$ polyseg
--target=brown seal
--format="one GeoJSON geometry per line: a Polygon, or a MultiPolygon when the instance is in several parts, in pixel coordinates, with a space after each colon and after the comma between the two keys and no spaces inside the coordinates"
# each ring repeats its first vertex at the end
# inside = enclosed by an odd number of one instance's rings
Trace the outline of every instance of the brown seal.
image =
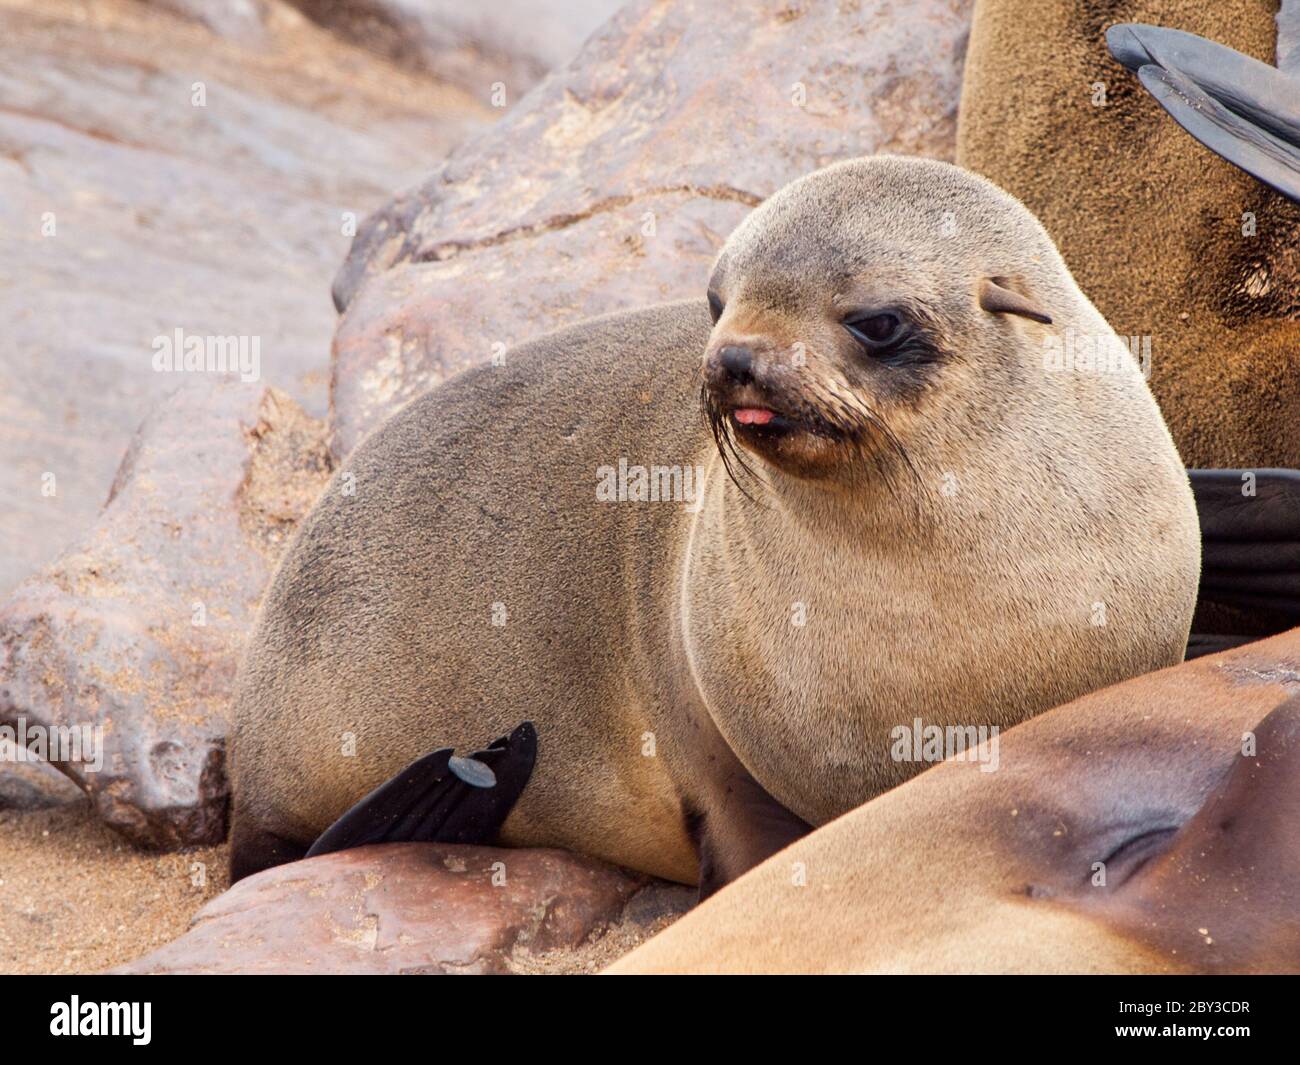
{"type": "MultiPolygon", "coordinates": [[[[704,303],[680,303],[596,320],[521,346],[500,366],[480,366],[411,402],[356,449],[302,526],[269,590],[242,669],[233,746],[235,875],[294,857],[371,789],[419,787],[398,771],[433,747],[473,748],[528,718],[536,725],[536,768],[500,833],[504,843],[568,847],[636,869],[713,888],[797,837],[915,773],[888,755],[895,723],[934,712],[934,691],[951,691],[941,723],[1011,724],[1088,690],[1181,660],[1195,595],[1199,555],[1195,511],[1182,466],[1137,367],[1126,358],[1103,370],[1053,363],[1063,333],[1114,338],[1072,279],[1044,231],[1021,205],[983,180],[942,162],[877,157],[836,165],[789,185],[756,210],[724,245],[704,303]]],[[[446,780],[447,751],[430,757],[446,780]]]]}
{"type": "MultiPolygon", "coordinates": [[[[1149,362],[1151,383],[1184,460],[1191,466],[1262,468],[1300,466],[1300,410],[1293,386],[1300,334],[1300,207],[1275,190],[1295,187],[1299,122],[1293,85],[1270,64],[1286,59],[1274,19],[1277,3],[1243,0],[1207,5],[1195,0],[1119,0],[1101,9],[1067,0],[986,0],[977,10],[965,72],[957,159],[1018,196],[1042,219],[1078,280],[1111,323],[1149,362]],[[1255,172],[1271,188],[1212,154],[1210,148],[1255,172]],[[1162,107],[1211,147],[1203,147],[1162,111],[1162,107]],[[1127,24],[1129,19],[1162,23],[1177,30],[1127,24]],[[1270,162],[1261,168],[1248,157],[1262,152],[1270,162]]],[[[1281,631],[1297,623],[1295,600],[1282,609],[1207,590],[1194,624],[1211,646],[1281,631]]],[[[1234,585],[1244,570],[1235,560],[1225,573],[1234,585]]],[[[1221,569],[1212,548],[1206,558],[1207,573],[1221,569]]],[[[1277,569],[1253,571],[1252,579],[1268,581],[1277,569]]]]}
{"type": "MultiPolygon", "coordinates": [[[[1295,387],[1300,334],[1300,206],[1204,148],[1177,126],[1107,49],[1107,32],[1119,22],[1153,22],[1207,38],[1267,64],[1275,62],[1277,0],[1116,0],[1103,4],[1063,0],[982,0],[977,9],[967,59],[958,131],[958,160],[1018,197],[1041,219],[1077,280],[1117,332],[1149,355],[1150,383],[1185,463],[1198,467],[1300,467],[1300,392],[1295,387]]],[[[1129,33],[1129,53],[1141,43],[1129,33]]]]}

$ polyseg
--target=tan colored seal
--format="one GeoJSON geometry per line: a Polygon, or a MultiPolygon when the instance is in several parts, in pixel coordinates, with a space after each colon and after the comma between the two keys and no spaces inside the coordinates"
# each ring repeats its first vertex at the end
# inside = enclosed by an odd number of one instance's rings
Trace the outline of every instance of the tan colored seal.
{"type": "Polygon", "coordinates": [[[1196,518],[1182,466],[1138,369],[1127,358],[1103,371],[1059,362],[1061,335],[1112,336],[1035,220],[1015,201],[976,176],[939,162],[877,157],[835,165],[790,185],[754,212],[725,244],[709,287],[709,307],[691,302],[605,317],[521,346],[501,365],[476,368],[410,403],[357,448],[303,525],[269,591],[243,667],[234,740],[234,874],[293,858],[359,798],[433,747],[474,748],[529,718],[537,725],[537,767],[501,834],[505,843],[563,846],[708,889],[729,880],[801,834],[901,781],[920,767],[890,758],[892,727],[920,715],[939,724],[1011,724],[1088,690],[1180,660],[1193,610],[1199,558],[1196,518]]]}

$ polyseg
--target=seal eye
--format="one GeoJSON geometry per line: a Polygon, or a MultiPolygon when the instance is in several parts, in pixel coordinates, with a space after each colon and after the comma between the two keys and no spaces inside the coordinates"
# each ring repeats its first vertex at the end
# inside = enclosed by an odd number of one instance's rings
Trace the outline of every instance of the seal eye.
{"type": "Polygon", "coordinates": [[[709,307],[713,322],[716,324],[723,312],[724,308],[722,300],[714,291],[710,290],[707,295],[709,307]]]}
{"type": "Polygon", "coordinates": [[[885,312],[855,318],[844,321],[844,327],[857,341],[873,353],[880,352],[893,346],[901,339],[904,333],[903,323],[897,315],[889,312],[885,312]]]}

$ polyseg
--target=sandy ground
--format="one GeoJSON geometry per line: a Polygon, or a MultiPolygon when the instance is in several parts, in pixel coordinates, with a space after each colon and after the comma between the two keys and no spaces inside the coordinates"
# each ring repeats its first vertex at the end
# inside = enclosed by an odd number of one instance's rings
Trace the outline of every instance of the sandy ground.
{"type": "Polygon", "coordinates": [[[208,900],[224,889],[227,863],[225,846],[164,855],[141,853],[94,819],[88,802],[74,788],[52,785],[35,766],[0,766],[0,798],[21,791],[26,801],[52,801],[58,804],[35,809],[0,806],[0,972],[22,974],[94,972],[131,960],[178,936],[187,929],[192,915],[208,900]]]}
{"type": "Polygon", "coordinates": [[[695,889],[672,884],[661,883],[647,888],[630,903],[622,920],[602,931],[598,930],[588,942],[574,949],[558,950],[535,955],[520,950],[508,962],[511,971],[518,975],[589,975],[597,973],[676,921],[694,901],[695,889]]]}
{"type": "MultiPolygon", "coordinates": [[[[89,803],[72,783],[46,766],[0,762],[0,974],[94,973],[132,960],[185,933],[195,912],[226,888],[227,846],[203,848],[172,854],[142,853],[95,819],[89,803]]],[[[562,950],[534,956],[520,951],[510,961],[511,970],[521,975],[588,974],[600,970],[676,920],[694,892],[676,885],[661,884],[644,889],[628,907],[623,919],[576,950],[562,950]]]]}

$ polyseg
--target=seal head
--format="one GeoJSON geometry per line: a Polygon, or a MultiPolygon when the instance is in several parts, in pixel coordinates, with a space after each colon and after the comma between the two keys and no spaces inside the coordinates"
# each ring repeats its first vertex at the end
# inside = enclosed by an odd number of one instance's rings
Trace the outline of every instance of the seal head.
{"type": "Polygon", "coordinates": [[[913,160],[877,158],[837,165],[789,185],[753,213],[729,240],[713,270],[707,294],[715,325],[704,359],[703,405],[716,441],[733,474],[745,465],[745,451],[796,478],[853,482],[867,470],[893,483],[902,475],[915,476],[913,449],[963,441],[977,412],[970,405],[994,384],[1016,387],[1023,339],[1010,328],[989,332],[989,315],[1015,315],[1042,326],[1052,322],[1041,303],[1051,288],[1034,277],[1057,258],[1049,239],[1012,199],[981,180],[937,163],[932,168],[913,160]],[[1002,241],[990,245],[986,226],[958,226],[957,210],[998,217],[1002,241]],[[967,416],[952,417],[964,405],[967,416]]]}

